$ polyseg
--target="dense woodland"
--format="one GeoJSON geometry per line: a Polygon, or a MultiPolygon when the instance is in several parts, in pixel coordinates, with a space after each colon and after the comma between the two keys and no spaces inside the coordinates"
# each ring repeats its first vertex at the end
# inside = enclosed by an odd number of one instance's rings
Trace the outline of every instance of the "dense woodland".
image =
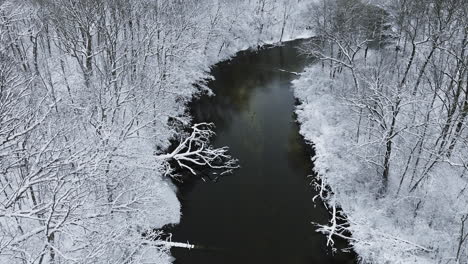
{"type": "Polygon", "coordinates": [[[226,172],[237,166],[225,148],[215,149],[209,146],[209,139],[213,133],[209,124],[193,124],[185,106],[196,94],[210,93],[205,84],[210,78],[209,67],[243,49],[281,41],[299,34],[305,26],[292,17],[299,17],[307,1],[271,0],[205,0],[102,0],[30,0],[24,1],[0,0],[0,263],[169,263],[168,243],[159,239],[160,231],[152,231],[166,224],[179,222],[180,206],[168,177],[177,177],[174,169],[183,169],[196,175],[196,166],[208,166],[226,172]],[[176,144],[168,154],[171,139],[176,144]]]}
{"type": "Polygon", "coordinates": [[[319,38],[304,48],[304,52],[319,59],[318,63],[306,71],[296,84],[296,95],[303,101],[298,111],[305,137],[314,143],[317,151],[316,169],[323,179],[321,190],[328,184],[333,191],[322,195],[328,200],[334,215],[330,225],[322,227],[322,231],[330,235],[330,244],[334,235],[349,238],[363,262],[380,263],[468,263],[468,257],[468,25],[468,2],[464,0],[428,0],[420,1],[392,0],[386,1],[325,0],[317,2],[312,10],[315,28],[319,38]],[[349,224],[342,224],[336,220],[345,216],[349,224]],[[338,208],[343,208],[343,214],[336,213],[338,208]]]}

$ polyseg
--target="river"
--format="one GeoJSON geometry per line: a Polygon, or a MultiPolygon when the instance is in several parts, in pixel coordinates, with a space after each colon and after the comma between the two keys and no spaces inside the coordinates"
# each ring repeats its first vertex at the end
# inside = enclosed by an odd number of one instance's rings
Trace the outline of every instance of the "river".
{"type": "MultiPolygon", "coordinates": [[[[239,160],[241,168],[215,182],[192,179],[180,184],[178,194],[182,204],[182,222],[171,229],[173,241],[185,242],[200,245],[202,249],[172,249],[172,254],[176,259],[174,263],[184,264],[277,263],[292,264],[309,263],[355,263],[355,255],[351,253],[332,253],[330,248],[326,246],[326,236],[316,232],[312,222],[326,224],[330,215],[320,201],[314,204],[311,199],[318,193],[309,185],[313,179],[310,146],[306,145],[299,133],[294,114],[295,102],[290,81],[297,77],[293,72],[301,72],[305,66],[311,62],[296,50],[301,41],[291,41],[281,46],[264,48],[259,51],[243,51],[231,60],[217,64],[211,71],[215,78],[209,85],[216,95],[212,97],[204,96],[192,104],[191,108],[196,122],[214,122],[217,135],[213,140],[213,145],[217,147],[226,146],[230,147],[230,154],[239,160]]],[[[347,247],[346,243],[340,242],[338,248],[347,247]]]]}

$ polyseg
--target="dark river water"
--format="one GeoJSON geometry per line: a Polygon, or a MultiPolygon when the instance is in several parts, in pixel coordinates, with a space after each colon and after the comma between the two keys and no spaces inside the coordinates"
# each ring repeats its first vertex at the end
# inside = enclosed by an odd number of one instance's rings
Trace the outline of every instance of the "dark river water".
{"type": "Polygon", "coordinates": [[[179,195],[182,205],[182,222],[171,229],[173,241],[186,242],[202,246],[202,249],[172,249],[172,254],[176,259],[175,263],[183,264],[276,263],[292,264],[299,263],[355,263],[353,253],[332,253],[326,245],[325,235],[316,232],[312,222],[327,223],[330,215],[319,200],[315,205],[311,199],[317,194],[310,185],[312,169],[311,154],[299,133],[294,114],[295,101],[290,82],[298,76],[283,71],[301,72],[309,62],[295,49],[301,41],[292,41],[281,47],[266,48],[259,51],[242,51],[232,60],[218,64],[211,70],[215,80],[209,84],[217,96],[211,97],[206,96],[191,105],[196,122],[214,122],[217,135],[213,140],[215,147],[228,146],[231,154],[239,160],[241,168],[215,182],[197,180],[186,180],[179,188],[179,195]]]}

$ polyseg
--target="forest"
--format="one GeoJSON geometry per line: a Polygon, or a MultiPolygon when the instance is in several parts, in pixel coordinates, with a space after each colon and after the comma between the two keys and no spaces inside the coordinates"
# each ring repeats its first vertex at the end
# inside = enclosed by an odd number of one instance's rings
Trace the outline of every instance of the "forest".
{"type": "Polygon", "coordinates": [[[462,0],[394,1],[374,1],[335,0],[316,2],[313,18],[318,39],[303,48],[304,53],[317,58],[318,62],[307,69],[300,79],[295,81],[295,92],[301,103],[297,110],[302,127],[301,133],[313,144],[318,154],[315,158],[316,170],[322,181],[317,187],[321,190],[320,196],[327,200],[333,215],[330,225],[322,226],[320,230],[329,236],[329,243],[333,244],[333,237],[347,237],[364,263],[467,263],[468,185],[468,131],[467,127],[468,99],[468,2],[462,0]]]}

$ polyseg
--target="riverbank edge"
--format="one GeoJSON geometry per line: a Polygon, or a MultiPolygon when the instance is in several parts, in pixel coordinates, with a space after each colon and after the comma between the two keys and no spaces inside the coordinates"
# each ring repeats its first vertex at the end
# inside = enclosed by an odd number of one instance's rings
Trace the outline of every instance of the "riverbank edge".
{"type": "Polygon", "coordinates": [[[367,263],[360,256],[359,247],[356,246],[357,241],[353,239],[352,231],[354,226],[347,218],[352,216],[352,211],[344,205],[343,201],[346,197],[341,197],[339,188],[328,179],[336,172],[351,173],[351,171],[346,171],[341,165],[347,161],[340,159],[342,157],[336,154],[346,149],[346,145],[342,143],[346,140],[338,140],[346,137],[345,125],[337,125],[344,121],[342,113],[346,113],[346,108],[337,101],[332,105],[336,98],[325,92],[323,87],[329,86],[334,81],[326,76],[321,78],[313,75],[320,72],[320,67],[316,64],[311,64],[305,68],[298,78],[292,81],[292,87],[294,96],[297,101],[295,109],[296,120],[300,128],[299,132],[304,139],[306,143],[313,151],[314,156],[310,157],[314,164],[313,168],[313,172],[316,177],[314,180],[314,188],[319,192],[318,197],[314,197],[314,203],[320,200],[325,203],[331,215],[331,219],[328,226],[319,226],[316,232],[321,232],[328,237],[327,242],[329,246],[333,247],[334,243],[334,239],[346,239],[357,256],[358,262],[367,263]],[[342,226],[347,226],[346,230],[336,231],[337,225],[342,226]],[[332,148],[330,148],[331,142],[340,142],[332,148]],[[337,163],[333,164],[332,157],[333,157],[337,163]],[[342,237],[335,236],[341,233],[342,237]]]}
{"type": "Polygon", "coordinates": [[[347,239],[352,249],[357,255],[358,263],[431,263],[435,261],[427,254],[427,249],[411,241],[411,237],[407,237],[403,229],[393,224],[393,219],[380,210],[379,203],[371,193],[374,188],[371,178],[374,174],[357,156],[353,155],[354,142],[352,133],[353,111],[330,91],[348,85],[337,79],[331,79],[319,64],[312,64],[305,68],[298,79],[292,81],[293,94],[298,102],[295,111],[300,128],[299,132],[316,154],[311,158],[314,163],[313,171],[317,177],[316,189],[320,191],[321,197],[332,214],[332,219],[328,226],[320,226],[318,230],[328,236],[330,245],[333,246],[333,238],[343,238],[347,239]],[[355,193],[357,189],[367,191],[367,193],[355,193]],[[368,179],[368,182],[357,182],[357,179],[368,179]]]}

